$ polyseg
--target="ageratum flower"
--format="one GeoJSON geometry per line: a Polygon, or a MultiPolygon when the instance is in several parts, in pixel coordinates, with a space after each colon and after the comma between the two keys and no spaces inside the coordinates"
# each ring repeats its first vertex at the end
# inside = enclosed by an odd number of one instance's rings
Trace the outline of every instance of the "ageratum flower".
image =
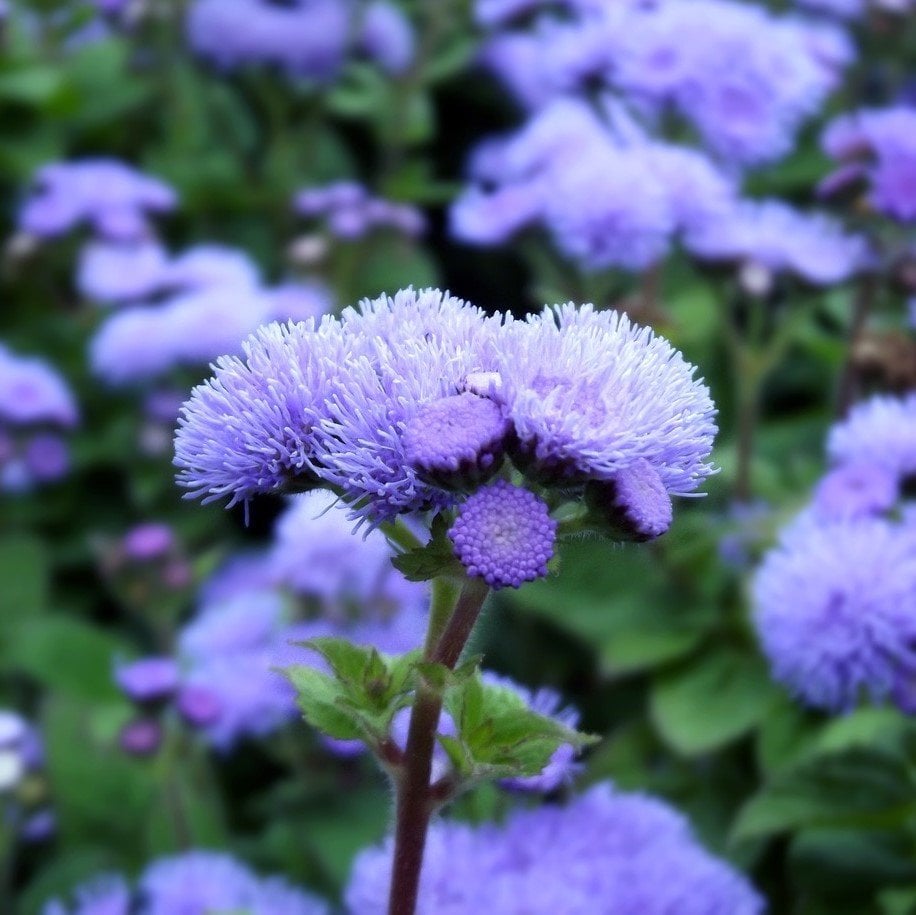
{"type": "Polygon", "coordinates": [[[247,915],[327,915],[329,908],[323,900],[291,885],[279,877],[261,878],[240,862],[225,853],[193,850],[183,854],[158,860],[149,865],[141,876],[134,892],[120,876],[99,877],[75,891],[72,907],[58,900],[43,908],[43,915],[180,915],[214,915],[218,913],[243,912],[247,915]]]}
{"type": "Polygon", "coordinates": [[[52,163],[39,169],[33,181],[33,186],[19,214],[19,229],[42,238],[61,235],[81,225],[88,225],[101,237],[122,240],[136,240],[148,234],[146,212],[161,213],[173,210],[177,196],[169,186],[114,159],[87,159],[68,162],[52,163]]]}
{"type": "Polygon", "coordinates": [[[744,201],[719,216],[699,224],[687,235],[685,242],[687,249],[701,260],[756,264],[774,272],[788,272],[813,285],[822,286],[842,282],[871,266],[875,259],[867,241],[861,236],[846,233],[839,222],[822,214],[804,214],[777,200],[744,201]]]}
{"type": "Polygon", "coordinates": [[[885,469],[895,475],[898,481],[902,482],[916,474],[916,393],[902,397],[878,395],[853,407],[846,419],[834,427],[829,434],[827,446],[828,455],[834,463],[864,465],[885,469]]]}
{"type": "Polygon", "coordinates": [[[326,412],[315,428],[314,466],[320,478],[340,489],[355,518],[375,524],[400,514],[450,504],[454,497],[423,481],[409,461],[404,435],[408,424],[424,404],[460,392],[468,375],[492,368],[494,334],[498,332],[499,318],[487,318],[480,309],[439,290],[407,290],[362,303],[359,310],[346,309],[341,318],[342,332],[349,342],[346,369],[337,374],[326,400],[326,412]]]}
{"type": "Polygon", "coordinates": [[[828,125],[823,137],[824,150],[832,157],[843,163],[864,161],[865,173],[870,183],[870,203],[876,210],[903,222],[916,221],[916,109],[904,106],[883,109],[865,109],[838,118],[828,125]]]}
{"type": "MultiPolygon", "coordinates": [[[[565,806],[551,805],[512,813],[503,824],[472,825],[441,820],[431,825],[420,883],[418,915],[475,915],[482,912],[495,913],[524,912],[528,915],[606,915],[627,912],[649,915],[760,915],[764,903],[743,876],[705,851],[695,839],[686,820],[662,802],[645,795],[619,793],[604,782],[565,806]]],[[[344,898],[350,915],[384,915],[394,845],[390,839],[381,847],[367,849],[357,856],[344,898]]]]}
{"type": "Polygon", "coordinates": [[[893,507],[899,496],[900,482],[896,473],[880,464],[864,463],[842,464],[827,473],[817,485],[813,499],[813,508],[822,517],[830,519],[859,517],[879,514],[893,507]]]}
{"type": "Polygon", "coordinates": [[[769,660],[774,678],[809,705],[834,711],[848,710],[866,695],[877,701],[892,696],[900,680],[916,675],[916,544],[899,525],[876,518],[828,521],[805,517],[790,529],[763,562],[753,583],[754,622],[764,651],[769,660]]]}
{"type": "Polygon", "coordinates": [[[365,187],[353,181],[341,181],[326,185],[306,188],[298,192],[293,202],[294,210],[306,218],[323,218],[331,234],[341,239],[350,240],[361,238],[374,229],[388,227],[409,236],[420,235],[425,227],[425,220],[420,210],[412,205],[396,203],[371,195],[365,187]]]}
{"type": "Polygon", "coordinates": [[[716,430],[713,406],[707,386],[693,377],[696,370],[667,341],[615,311],[597,312],[591,304],[577,308],[571,304],[546,309],[539,315],[507,326],[498,357],[500,385],[494,396],[503,403],[514,428],[513,458],[524,471],[544,480],[578,483],[594,480],[610,481],[636,461],[645,460],[658,474],[669,494],[691,494],[714,469],[707,461],[716,430]]]}
{"type": "Polygon", "coordinates": [[[298,487],[314,485],[313,458],[316,450],[315,433],[319,421],[327,415],[326,400],[330,393],[331,381],[344,363],[345,348],[339,323],[327,319],[316,327],[314,322],[263,327],[243,345],[244,357],[223,357],[217,361],[214,378],[195,388],[181,415],[175,441],[175,463],[179,467],[178,484],[189,490],[188,497],[201,497],[205,503],[228,497],[230,506],[259,494],[278,490],[285,486],[298,487]]]}

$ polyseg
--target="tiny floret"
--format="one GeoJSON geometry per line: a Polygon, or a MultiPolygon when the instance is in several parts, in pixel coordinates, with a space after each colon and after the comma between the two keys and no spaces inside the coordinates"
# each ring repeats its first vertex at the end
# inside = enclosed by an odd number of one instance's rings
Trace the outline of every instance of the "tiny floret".
{"type": "Polygon", "coordinates": [[[548,563],[553,555],[557,523],[550,518],[548,506],[533,493],[501,479],[475,492],[461,507],[457,518],[449,532],[457,556],[470,576],[482,578],[493,588],[520,587],[522,583],[546,576],[548,563]]]}
{"type": "Polygon", "coordinates": [[[499,406],[490,399],[467,392],[438,399],[422,406],[407,423],[403,439],[407,460],[421,477],[434,484],[448,488],[456,488],[485,481],[498,471],[502,460],[509,424],[499,406]]]}

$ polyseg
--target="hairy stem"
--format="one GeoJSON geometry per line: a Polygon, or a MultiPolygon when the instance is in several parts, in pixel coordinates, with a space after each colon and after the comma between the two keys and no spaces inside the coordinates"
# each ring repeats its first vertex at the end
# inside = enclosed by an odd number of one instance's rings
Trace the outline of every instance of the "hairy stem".
{"type": "MultiPolygon", "coordinates": [[[[396,795],[395,846],[389,904],[389,915],[414,915],[428,827],[437,800],[430,785],[436,733],[443,702],[442,694],[424,682],[418,685],[411,716],[403,764],[395,779],[396,795]]],[[[442,663],[451,668],[455,665],[478,617],[489,588],[477,579],[465,583],[449,618],[447,614],[454,599],[454,588],[450,583],[439,581],[434,583],[430,621],[424,653],[425,660],[442,663]]]]}

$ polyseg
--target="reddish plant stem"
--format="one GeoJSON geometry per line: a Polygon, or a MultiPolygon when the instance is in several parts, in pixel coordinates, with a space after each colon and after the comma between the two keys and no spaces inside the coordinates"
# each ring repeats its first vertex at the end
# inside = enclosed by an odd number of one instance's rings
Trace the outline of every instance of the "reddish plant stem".
{"type": "MultiPolygon", "coordinates": [[[[439,799],[430,784],[437,728],[443,702],[442,694],[422,681],[418,686],[412,710],[402,768],[395,780],[396,806],[395,846],[389,902],[389,915],[414,915],[418,896],[419,882],[429,822],[439,799]]],[[[434,648],[427,646],[425,660],[454,667],[474,626],[488,592],[487,585],[478,580],[470,580],[465,583],[444,632],[434,648]]]]}

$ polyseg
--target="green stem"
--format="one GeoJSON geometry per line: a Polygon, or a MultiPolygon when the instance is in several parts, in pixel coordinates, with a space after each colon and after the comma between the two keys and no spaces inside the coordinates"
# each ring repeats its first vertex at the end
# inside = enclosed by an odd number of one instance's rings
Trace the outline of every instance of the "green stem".
{"type": "Polygon", "coordinates": [[[424,649],[424,655],[427,659],[432,657],[450,619],[458,596],[458,589],[456,584],[453,580],[439,577],[433,580],[431,584],[432,589],[429,620],[424,649]]]}
{"type": "MultiPolygon", "coordinates": [[[[403,765],[395,779],[396,801],[395,848],[389,902],[389,915],[414,915],[428,827],[436,802],[430,783],[437,728],[444,697],[428,683],[422,681],[418,686],[411,715],[403,765]]],[[[447,598],[454,600],[454,584],[435,580],[424,659],[454,667],[477,619],[489,588],[478,579],[465,581],[449,619],[447,598]]]]}
{"type": "Polygon", "coordinates": [[[848,335],[846,356],[837,389],[836,414],[838,418],[844,417],[848,411],[855,396],[859,381],[855,358],[855,351],[866,325],[877,295],[879,283],[876,276],[866,274],[861,280],[854,299],[852,316],[848,335]]]}

